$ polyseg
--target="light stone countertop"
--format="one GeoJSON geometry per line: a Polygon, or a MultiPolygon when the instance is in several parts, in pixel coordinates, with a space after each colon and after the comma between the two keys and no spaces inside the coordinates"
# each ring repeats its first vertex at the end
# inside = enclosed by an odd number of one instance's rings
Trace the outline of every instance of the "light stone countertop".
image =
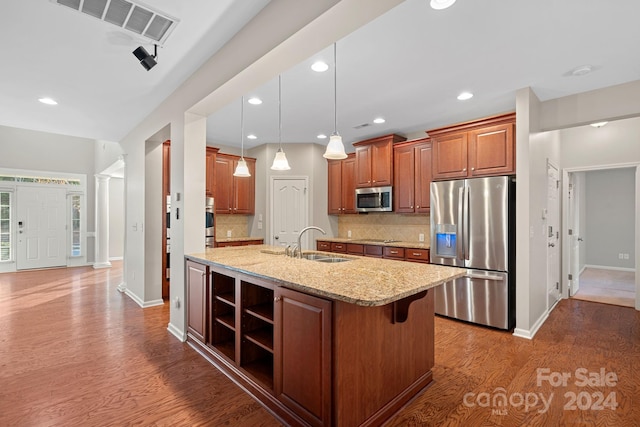
{"type": "Polygon", "coordinates": [[[429,264],[348,255],[326,254],[350,259],[350,261],[335,263],[325,263],[304,259],[285,257],[283,248],[278,246],[260,245],[206,249],[205,253],[185,255],[188,259],[273,281],[277,285],[333,300],[342,301],[363,306],[382,306],[434,287],[465,274],[466,269],[429,264]]]}
{"type": "Polygon", "coordinates": [[[347,243],[362,244],[380,246],[388,246],[405,248],[410,249],[430,249],[430,242],[414,242],[394,240],[371,239],[343,238],[328,238],[318,237],[316,241],[324,241],[340,243],[347,243]]]}
{"type": "Polygon", "coordinates": [[[244,241],[264,240],[264,238],[262,237],[248,237],[244,236],[246,237],[232,237],[216,238],[215,241],[220,243],[244,241]]]}

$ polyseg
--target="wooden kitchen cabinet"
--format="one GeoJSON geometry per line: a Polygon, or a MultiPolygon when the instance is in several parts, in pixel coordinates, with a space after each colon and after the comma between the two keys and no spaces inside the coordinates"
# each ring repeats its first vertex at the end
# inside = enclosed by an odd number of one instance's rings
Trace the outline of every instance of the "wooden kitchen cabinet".
{"type": "Polygon", "coordinates": [[[411,141],[394,146],[394,211],[398,213],[430,213],[430,186],[432,178],[432,147],[429,137],[415,141],[411,141]]]}
{"type": "Polygon", "coordinates": [[[347,214],[356,213],[355,206],[355,154],[351,152],[346,159],[340,160],[328,160],[328,214],[347,214]]]}
{"type": "Polygon", "coordinates": [[[206,196],[210,197],[214,197],[215,175],[215,171],[216,155],[219,149],[211,147],[206,147],[206,161],[205,165],[206,169],[205,178],[205,190],[206,196]]]}
{"type": "Polygon", "coordinates": [[[358,142],[353,144],[356,150],[355,155],[356,160],[355,169],[355,184],[357,188],[388,186],[393,185],[393,144],[407,140],[405,138],[396,134],[393,134],[358,142]]]}
{"type": "Polygon", "coordinates": [[[433,180],[464,178],[499,175],[515,174],[515,113],[510,113],[427,131],[432,140],[432,170],[433,180]]]}
{"type": "Polygon", "coordinates": [[[214,188],[215,206],[215,212],[219,214],[254,214],[255,210],[255,167],[256,159],[252,158],[244,157],[251,175],[250,177],[236,177],[233,175],[240,157],[221,153],[217,153],[215,160],[214,188]]]}
{"type": "Polygon", "coordinates": [[[209,282],[208,277],[208,267],[202,264],[187,260],[186,265],[187,308],[187,332],[204,344],[207,336],[207,306],[208,293],[207,291],[209,282]]]}
{"type": "Polygon", "coordinates": [[[274,380],[276,398],[312,426],[331,425],[332,347],[332,305],[331,301],[284,288],[278,287],[275,291],[276,296],[274,325],[275,337],[274,347],[275,369],[274,380]]]}

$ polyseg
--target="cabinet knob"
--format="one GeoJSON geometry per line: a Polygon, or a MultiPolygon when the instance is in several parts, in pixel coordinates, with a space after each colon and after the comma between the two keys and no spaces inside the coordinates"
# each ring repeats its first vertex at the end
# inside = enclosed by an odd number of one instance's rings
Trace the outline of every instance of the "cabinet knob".
{"type": "Polygon", "coordinates": [[[236,211],[237,211],[237,207],[233,209],[235,210],[236,211]]]}
{"type": "Polygon", "coordinates": [[[465,168],[463,168],[463,172],[466,172],[467,169],[465,168]]]}
{"type": "Polygon", "coordinates": [[[411,209],[415,208],[413,207],[415,206],[410,206],[411,209]]]}
{"type": "Polygon", "coordinates": [[[471,170],[474,171],[475,171],[475,167],[472,167],[471,170]]]}
{"type": "Polygon", "coordinates": [[[274,298],[274,302],[278,302],[282,300],[282,297],[281,296],[277,296],[275,297],[274,298]]]}
{"type": "Polygon", "coordinates": [[[418,209],[421,207],[419,205],[415,207],[418,209]]]}
{"type": "Polygon", "coordinates": [[[373,184],[374,183],[377,181],[373,180],[373,184]]]}

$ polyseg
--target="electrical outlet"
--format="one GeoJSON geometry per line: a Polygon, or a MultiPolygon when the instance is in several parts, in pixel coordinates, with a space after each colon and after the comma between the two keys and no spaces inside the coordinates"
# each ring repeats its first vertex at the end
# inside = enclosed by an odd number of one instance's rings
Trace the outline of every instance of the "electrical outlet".
{"type": "Polygon", "coordinates": [[[348,230],[347,235],[348,238],[351,238],[352,237],[352,233],[351,230],[348,230]]]}
{"type": "Polygon", "coordinates": [[[260,230],[262,230],[263,226],[263,222],[262,221],[258,221],[257,228],[260,230]]]}
{"type": "Polygon", "coordinates": [[[623,256],[625,260],[628,260],[629,259],[629,255],[628,253],[624,253],[623,256]]]}
{"type": "Polygon", "coordinates": [[[227,233],[226,234],[228,238],[232,237],[232,232],[231,230],[227,230],[227,233]]]}
{"type": "Polygon", "coordinates": [[[419,233],[419,242],[424,242],[424,238],[425,239],[424,233],[419,233]]]}
{"type": "Polygon", "coordinates": [[[618,259],[622,260],[623,258],[623,253],[619,253],[618,255],[618,259]]]}

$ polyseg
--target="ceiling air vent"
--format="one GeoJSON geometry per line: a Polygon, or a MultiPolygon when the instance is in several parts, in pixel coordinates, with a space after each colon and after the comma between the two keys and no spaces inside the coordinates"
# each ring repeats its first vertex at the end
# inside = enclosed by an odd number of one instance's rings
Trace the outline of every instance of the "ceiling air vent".
{"type": "Polygon", "coordinates": [[[369,123],[364,123],[353,127],[355,129],[361,129],[372,125],[369,123]]]}
{"type": "Polygon", "coordinates": [[[62,5],[112,24],[145,37],[157,44],[164,43],[172,30],[177,25],[178,21],[166,14],[154,10],[135,1],[123,0],[50,0],[54,3],[62,5]]]}

